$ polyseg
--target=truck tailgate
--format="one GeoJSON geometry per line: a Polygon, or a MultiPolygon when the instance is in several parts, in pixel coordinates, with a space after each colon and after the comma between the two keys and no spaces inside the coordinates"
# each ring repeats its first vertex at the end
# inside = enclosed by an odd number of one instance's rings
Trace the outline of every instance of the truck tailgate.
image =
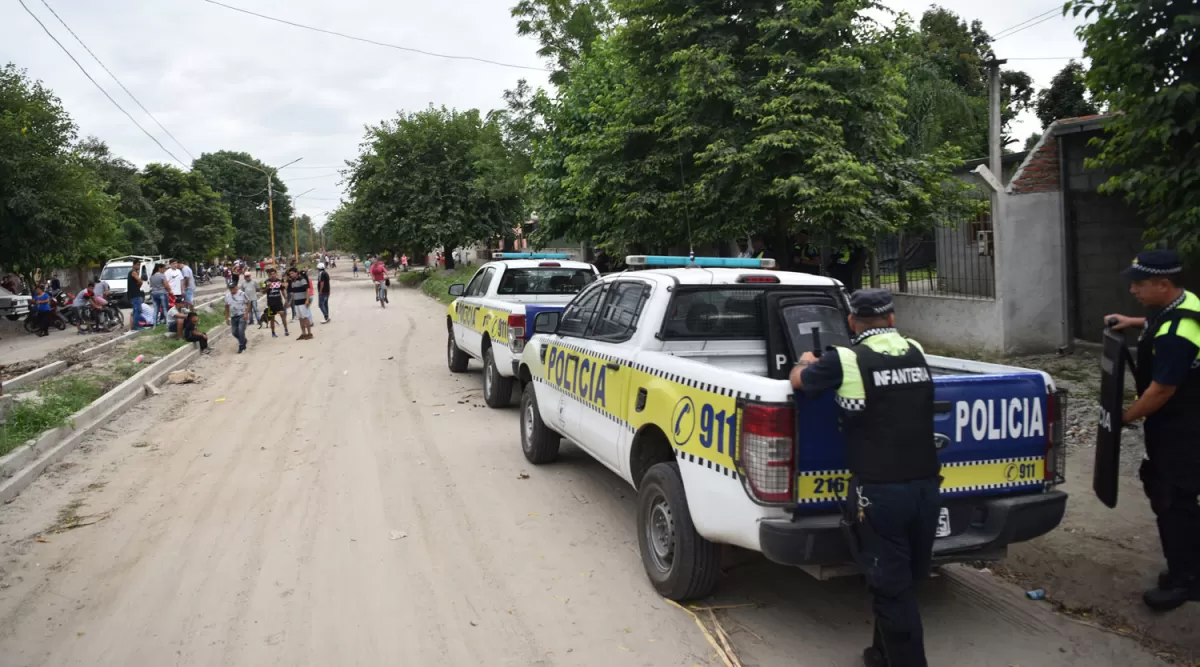
{"type": "MultiPolygon", "coordinates": [[[[940,453],[943,497],[1001,495],[1043,490],[1046,482],[1045,461],[1050,412],[1045,377],[1035,372],[935,377],[935,398],[939,412],[935,416],[935,429],[940,453]]],[[[845,447],[833,394],[829,392],[815,400],[796,394],[798,459],[798,509],[803,511],[835,507],[837,499],[845,497],[849,473],[846,467],[845,447]]]]}

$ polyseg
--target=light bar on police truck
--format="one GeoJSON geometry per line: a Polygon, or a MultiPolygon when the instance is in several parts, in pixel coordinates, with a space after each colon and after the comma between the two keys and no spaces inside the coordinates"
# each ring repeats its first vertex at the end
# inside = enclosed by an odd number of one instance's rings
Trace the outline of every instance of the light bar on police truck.
{"type": "Polygon", "coordinates": [[[644,255],[631,255],[626,257],[626,264],[632,267],[680,267],[774,269],[776,264],[774,259],[705,257],[644,255]]]}
{"type": "Polygon", "coordinates": [[[566,253],[523,253],[493,252],[491,258],[495,260],[506,259],[568,259],[571,257],[566,253]]]}

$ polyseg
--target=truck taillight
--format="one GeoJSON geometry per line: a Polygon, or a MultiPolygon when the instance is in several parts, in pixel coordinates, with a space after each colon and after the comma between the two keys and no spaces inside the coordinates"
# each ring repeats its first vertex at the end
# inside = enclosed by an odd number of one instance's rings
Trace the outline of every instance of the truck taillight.
{"type": "Polygon", "coordinates": [[[1045,471],[1044,478],[1048,484],[1058,484],[1065,481],[1065,472],[1066,452],[1065,437],[1067,393],[1066,389],[1058,389],[1048,395],[1047,408],[1047,439],[1045,453],[1045,471]]]}
{"type": "Polygon", "coordinates": [[[740,437],[738,447],[738,465],[746,487],[753,499],[760,504],[771,505],[786,505],[795,501],[795,407],[791,404],[775,404],[745,403],[742,408],[740,437]]]}
{"type": "Polygon", "coordinates": [[[509,347],[515,353],[520,353],[523,349],[525,341],[525,328],[526,318],[524,314],[509,314],[507,321],[508,327],[509,347]]]}

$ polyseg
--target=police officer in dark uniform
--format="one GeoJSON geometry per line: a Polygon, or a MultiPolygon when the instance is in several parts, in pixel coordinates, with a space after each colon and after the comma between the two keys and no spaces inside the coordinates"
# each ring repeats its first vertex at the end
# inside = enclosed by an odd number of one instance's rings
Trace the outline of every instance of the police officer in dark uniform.
{"type": "Polygon", "coordinates": [[[1139,302],[1151,309],[1147,318],[1112,314],[1105,317],[1115,331],[1130,327],[1143,327],[1137,343],[1136,383],[1139,399],[1122,414],[1125,424],[1144,418],[1146,457],[1139,472],[1157,523],[1168,570],[1160,575],[1157,586],[1143,594],[1143,601],[1154,610],[1166,611],[1200,599],[1200,395],[1200,297],[1182,287],[1183,266],[1177,253],[1168,249],[1141,252],[1122,274],[1131,281],[1130,291],[1139,302]]]}
{"type": "Polygon", "coordinates": [[[886,289],[863,289],[852,294],[849,324],[855,335],[850,347],[836,347],[819,358],[806,352],[791,375],[792,386],[812,396],[835,389],[852,477],[845,511],[853,548],[874,598],[875,626],[873,644],[862,653],[867,667],[926,667],[923,631],[915,594],[915,582],[928,576],[940,509],[940,467],[934,437],[934,384],[920,344],[899,335],[894,327],[893,297],[886,289]]]}
{"type": "Polygon", "coordinates": [[[809,231],[802,230],[794,236],[792,252],[792,271],[819,275],[821,266],[820,255],[820,248],[809,242],[809,231]]]}

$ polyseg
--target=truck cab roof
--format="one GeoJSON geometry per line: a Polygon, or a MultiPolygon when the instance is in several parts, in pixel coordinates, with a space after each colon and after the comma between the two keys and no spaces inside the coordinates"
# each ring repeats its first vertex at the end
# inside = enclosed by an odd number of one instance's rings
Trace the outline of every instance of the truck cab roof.
{"type": "Polygon", "coordinates": [[[775,284],[820,287],[830,287],[841,286],[840,282],[827,277],[803,273],[761,269],[688,267],[684,268],[646,269],[616,274],[609,274],[606,278],[619,276],[624,277],[660,278],[680,285],[775,284]]]}

